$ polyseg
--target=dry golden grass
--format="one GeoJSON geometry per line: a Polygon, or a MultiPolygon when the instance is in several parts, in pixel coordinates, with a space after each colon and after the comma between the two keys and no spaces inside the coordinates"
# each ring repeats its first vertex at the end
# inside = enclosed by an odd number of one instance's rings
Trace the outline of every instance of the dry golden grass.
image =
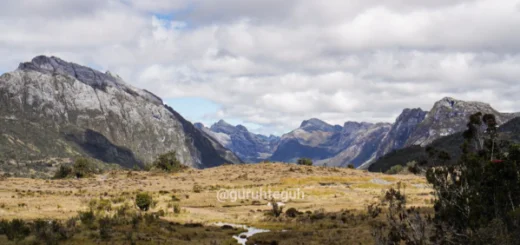
{"type": "Polygon", "coordinates": [[[110,199],[114,205],[125,202],[133,204],[135,194],[142,191],[151,193],[157,203],[153,210],[169,210],[166,219],[178,222],[199,222],[207,224],[220,221],[225,222],[255,225],[263,225],[265,217],[264,211],[271,209],[266,205],[268,200],[262,200],[258,203],[253,200],[219,202],[216,197],[218,190],[231,189],[268,190],[278,191],[299,188],[305,195],[303,200],[291,200],[286,203],[286,208],[294,207],[301,211],[324,209],[331,212],[347,209],[364,210],[368,204],[378,200],[383,191],[400,182],[405,183],[410,206],[429,206],[431,189],[424,187],[426,182],[424,178],[412,175],[388,175],[344,168],[309,167],[283,164],[266,163],[264,164],[229,165],[203,170],[191,169],[181,173],[171,174],[144,172],[116,171],[86,179],[47,180],[20,178],[7,178],[0,181],[0,219],[10,219],[14,218],[31,219],[42,218],[63,219],[75,216],[79,210],[86,210],[88,202],[93,199],[110,199]],[[179,214],[172,214],[172,195],[179,199],[178,203],[184,211],[179,214]]]}

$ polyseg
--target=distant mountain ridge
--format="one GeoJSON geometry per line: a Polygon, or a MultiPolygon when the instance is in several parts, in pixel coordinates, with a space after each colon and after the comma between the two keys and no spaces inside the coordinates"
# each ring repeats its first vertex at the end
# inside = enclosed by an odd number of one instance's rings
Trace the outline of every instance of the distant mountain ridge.
{"type": "Polygon", "coordinates": [[[109,72],[103,73],[90,68],[66,61],[56,57],[38,56],[29,62],[21,63],[18,69],[0,76],[0,148],[0,155],[13,154],[20,160],[62,157],[88,156],[127,167],[152,162],[157,155],[174,150],[182,163],[197,168],[211,167],[226,163],[240,163],[239,158],[212,138],[202,133],[170,107],[165,105],[159,97],[147,91],[136,88],[125,83],[120,77],[109,72]]]}
{"type": "Polygon", "coordinates": [[[270,136],[266,136],[249,132],[245,126],[241,125],[234,126],[223,120],[220,120],[209,128],[205,127],[202,123],[195,123],[195,126],[200,130],[206,133],[222,144],[224,146],[234,152],[238,157],[247,162],[258,162],[270,157],[274,150],[274,148],[280,138],[272,135],[270,136]]]}
{"type": "MultiPolygon", "coordinates": [[[[257,155],[251,147],[247,154],[256,156],[255,161],[261,161],[263,156],[271,155],[267,159],[272,161],[295,162],[298,158],[305,157],[313,159],[317,165],[336,166],[345,166],[349,164],[365,169],[378,159],[393,151],[416,145],[425,146],[442,137],[454,134],[465,129],[468,116],[479,111],[496,115],[499,125],[507,122],[520,114],[516,113],[500,113],[486,103],[457,100],[450,97],[446,97],[434,103],[430,111],[425,111],[420,108],[404,109],[392,124],[388,123],[347,122],[342,126],[329,124],[317,118],[312,118],[301,123],[299,128],[285,134],[276,141],[270,141],[269,154],[257,155]]],[[[229,137],[231,131],[226,131],[223,125],[217,127],[205,128],[213,133],[215,138],[232,150],[237,149],[232,144],[243,145],[244,141],[240,140],[233,144],[234,138],[229,137]]]]}

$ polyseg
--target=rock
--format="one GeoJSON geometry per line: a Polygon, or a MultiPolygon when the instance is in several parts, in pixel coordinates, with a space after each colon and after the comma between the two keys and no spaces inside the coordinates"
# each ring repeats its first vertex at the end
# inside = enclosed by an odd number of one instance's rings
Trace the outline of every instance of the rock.
{"type": "Polygon", "coordinates": [[[377,157],[382,156],[393,150],[402,148],[420,123],[422,122],[427,114],[427,112],[420,109],[421,108],[409,109],[408,108],[403,110],[394,123],[388,133],[383,139],[380,145],[377,153],[377,157]]]}
{"type": "MultiPolygon", "coordinates": [[[[103,73],[87,67],[64,61],[56,57],[37,56],[30,62],[22,63],[17,70],[0,76],[0,119],[4,126],[0,134],[5,134],[33,145],[36,150],[30,151],[33,156],[48,156],[67,157],[81,155],[93,157],[103,161],[117,163],[126,167],[130,167],[153,161],[157,155],[170,151],[176,151],[180,161],[186,165],[198,168],[217,166],[224,163],[240,163],[240,159],[217,141],[198,130],[172,108],[165,105],[159,97],[145,90],[138,89],[125,83],[121,78],[108,72],[103,73]],[[15,118],[18,120],[8,120],[4,118],[15,118]]],[[[28,149],[17,148],[18,153],[28,149]]]]}
{"type": "Polygon", "coordinates": [[[220,121],[214,124],[209,129],[200,123],[197,123],[197,128],[210,135],[217,141],[232,151],[244,161],[252,163],[259,162],[266,159],[272,155],[275,147],[280,138],[272,135],[268,137],[263,135],[251,133],[245,126],[241,125],[234,126],[220,119],[220,121]]]}
{"type": "Polygon", "coordinates": [[[449,97],[445,97],[434,104],[433,108],[428,112],[425,118],[417,127],[406,142],[404,146],[417,145],[424,146],[431,143],[435,140],[441,137],[446,136],[465,130],[470,115],[481,111],[484,114],[493,114],[496,116],[498,124],[502,124],[513,118],[515,114],[503,114],[495,110],[488,104],[480,102],[456,100],[456,99],[449,97]]]}

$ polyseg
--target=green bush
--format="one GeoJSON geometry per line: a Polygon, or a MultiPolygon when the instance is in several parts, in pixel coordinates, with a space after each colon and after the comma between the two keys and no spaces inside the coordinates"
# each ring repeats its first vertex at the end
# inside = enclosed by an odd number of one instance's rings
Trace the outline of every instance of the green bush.
{"type": "Polygon", "coordinates": [[[88,159],[84,158],[77,158],[73,166],[73,173],[75,177],[79,178],[83,178],[88,177],[95,172],[92,169],[92,164],[88,159]]]}
{"type": "Polygon", "coordinates": [[[297,163],[298,165],[311,166],[313,165],[313,161],[311,159],[307,158],[301,158],[297,160],[297,163]]]}
{"type": "Polygon", "coordinates": [[[181,213],[181,209],[179,204],[175,203],[177,204],[174,204],[173,208],[173,212],[176,214],[180,214],[181,213]]]}
{"type": "Polygon", "coordinates": [[[193,188],[193,192],[196,193],[201,193],[203,189],[203,187],[196,183],[197,184],[194,184],[193,188]]]}
{"type": "Polygon", "coordinates": [[[347,168],[351,169],[355,169],[355,166],[352,164],[348,164],[347,168]]]}
{"type": "Polygon", "coordinates": [[[135,201],[138,208],[143,211],[148,211],[153,202],[153,200],[151,196],[147,193],[140,193],[136,195],[136,197],[135,201]]]}
{"type": "Polygon", "coordinates": [[[91,209],[90,211],[84,212],[78,212],[79,218],[82,224],[86,226],[87,227],[92,228],[94,224],[95,220],[95,215],[93,211],[91,209]]]}
{"type": "Polygon", "coordinates": [[[167,172],[178,172],[183,170],[187,168],[188,167],[182,164],[178,160],[176,156],[176,151],[172,151],[161,155],[155,160],[153,164],[153,168],[156,169],[167,172]]]}
{"type": "Polygon", "coordinates": [[[388,171],[387,169],[386,174],[397,174],[403,171],[403,169],[404,169],[402,165],[394,165],[396,166],[392,166],[388,171]]]}
{"type": "Polygon", "coordinates": [[[303,214],[296,209],[294,208],[290,208],[285,212],[286,214],[286,216],[293,218],[297,217],[298,215],[303,214]]]}
{"type": "Polygon", "coordinates": [[[29,226],[23,220],[19,219],[13,219],[12,221],[8,221],[2,220],[0,223],[0,234],[2,234],[6,235],[9,241],[14,241],[18,242],[23,240],[28,236],[30,235],[31,231],[29,226]]]}
{"type": "Polygon", "coordinates": [[[63,179],[68,177],[71,176],[72,172],[72,168],[71,168],[67,166],[61,165],[57,171],[56,172],[53,178],[56,179],[63,179]]]}
{"type": "Polygon", "coordinates": [[[109,240],[111,237],[112,229],[112,225],[113,227],[112,221],[110,217],[106,217],[99,219],[99,234],[101,239],[104,240],[109,240]]]}
{"type": "Polygon", "coordinates": [[[74,230],[75,226],[71,226],[65,227],[60,222],[53,220],[55,221],[36,220],[32,227],[32,231],[38,241],[42,242],[43,244],[52,245],[58,245],[60,241],[64,241],[72,237],[75,231],[74,230]]]}

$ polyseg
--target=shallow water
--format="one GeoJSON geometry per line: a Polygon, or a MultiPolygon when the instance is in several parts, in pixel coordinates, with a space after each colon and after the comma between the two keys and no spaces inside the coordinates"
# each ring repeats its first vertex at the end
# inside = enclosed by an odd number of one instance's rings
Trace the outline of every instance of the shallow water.
{"type": "Polygon", "coordinates": [[[224,223],[218,222],[213,225],[220,226],[228,225],[234,228],[237,228],[246,229],[247,231],[234,236],[232,237],[237,240],[239,244],[244,245],[246,244],[248,238],[256,234],[261,233],[270,232],[270,230],[259,229],[254,227],[250,227],[245,225],[234,224],[230,223],[224,223]],[[246,238],[241,238],[241,236],[244,236],[245,234],[246,238]]]}

